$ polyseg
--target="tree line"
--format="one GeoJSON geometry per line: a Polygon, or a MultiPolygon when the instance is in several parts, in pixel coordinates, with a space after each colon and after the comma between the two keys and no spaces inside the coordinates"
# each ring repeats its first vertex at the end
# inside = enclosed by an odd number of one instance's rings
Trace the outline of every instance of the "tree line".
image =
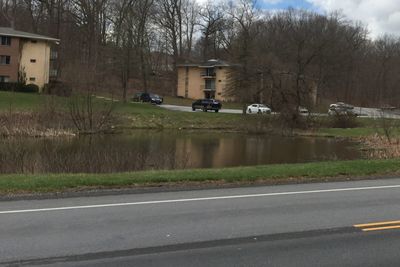
{"type": "Polygon", "coordinates": [[[51,36],[62,40],[57,48],[59,52],[60,79],[68,82],[75,88],[85,90],[112,91],[126,100],[133,89],[146,91],[153,90],[166,94],[176,94],[176,65],[184,62],[197,62],[213,58],[222,59],[233,63],[229,93],[244,102],[261,101],[275,108],[309,106],[327,101],[345,101],[357,105],[372,106],[397,105],[400,95],[397,88],[400,77],[400,42],[398,37],[384,36],[371,41],[365,26],[349,20],[340,13],[320,14],[309,11],[292,9],[270,13],[259,9],[255,1],[245,0],[207,2],[201,5],[195,0],[0,0],[0,26],[11,26],[16,29],[51,36]]]}

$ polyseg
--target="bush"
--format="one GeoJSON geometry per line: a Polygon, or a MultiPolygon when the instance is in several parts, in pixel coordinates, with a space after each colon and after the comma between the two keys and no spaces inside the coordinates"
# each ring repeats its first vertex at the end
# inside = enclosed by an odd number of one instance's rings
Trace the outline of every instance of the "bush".
{"type": "Polygon", "coordinates": [[[359,126],[359,125],[356,119],[356,116],[352,115],[342,115],[336,114],[338,115],[331,116],[330,125],[333,128],[355,128],[359,126]]]}
{"type": "Polygon", "coordinates": [[[11,82],[7,82],[9,83],[0,83],[0,91],[9,91],[27,93],[37,93],[39,92],[39,88],[37,85],[33,84],[29,84],[25,85],[26,84],[11,82]]]}
{"type": "Polygon", "coordinates": [[[19,88],[20,89],[19,92],[26,93],[38,93],[39,91],[39,86],[38,86],[34,84],[26,84],[28,85],[24,85],[19,88]]]}
{"type": "Polygon", "coordinates": [[[1,82],[0,85],[0,91],[12,91],[19,92],[24,85],[25,84],[13,82],[9,82],[5,83],[6,82],[1,82]]]}
{"type": "Polygon", "coordinates": [[[53,81],[48,84],[46,84],[43,90],[43,93],[51,95],[55,95],[58,96],[67,97],[71,96],[72,92],[72,89],[66,83],[58,81],[53,81]]]}

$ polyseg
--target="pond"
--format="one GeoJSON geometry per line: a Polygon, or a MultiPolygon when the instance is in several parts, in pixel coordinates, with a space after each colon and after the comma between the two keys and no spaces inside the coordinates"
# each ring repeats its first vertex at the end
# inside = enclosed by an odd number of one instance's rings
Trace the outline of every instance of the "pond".
{"type": "Polygon", "coordinates": [[[289,137],[235,133],[228,133],[185,131],[160,131],[138,130],[127,134],[56,139],[1,139],[0,144],[0,173],[71,173],[88,172],[95,173],[122,172],[155,169],[215,168],[220,167],[245,166],[280,163],[294,163],[333,160],[344,160],[362,158],[361,154],[354,142],[329,138],[303,137],[289,137]]]}

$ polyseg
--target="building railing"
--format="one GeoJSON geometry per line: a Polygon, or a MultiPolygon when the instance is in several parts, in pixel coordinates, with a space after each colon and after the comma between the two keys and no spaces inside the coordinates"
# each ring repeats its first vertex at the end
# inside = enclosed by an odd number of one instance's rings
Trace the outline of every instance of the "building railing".
{"type": "Polygon", "coordinates": [[[205,87],[207,86],[203,84],[204,85],[200,85],[200,90],[209,91],[214,91],[217,89],[215,87],[209,86],[205,87]]]}
{"type": "Polygon", "coordinates": [[[202,72],[201,75],[201,77],[205,78],[210,77],[216,77],[216,73],[214,72],[202,72]]]}

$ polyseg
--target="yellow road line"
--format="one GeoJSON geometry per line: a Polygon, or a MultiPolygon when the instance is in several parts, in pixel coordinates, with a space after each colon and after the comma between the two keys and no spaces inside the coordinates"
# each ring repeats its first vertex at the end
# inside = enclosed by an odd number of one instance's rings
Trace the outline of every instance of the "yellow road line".
{"type": "Polygon", "coordinates": [[[385,222],[368,223],[364,224],[357,224],[353,226],[359,228],[365,227],[376,226],[388,225],[395,224],[400,224],[400,221],[387,221],[385,222]]]}
{"type": "Polygon", "coordinates": [[[370,231],[386,230],[391,229],[400,229],[400,225],[394,225],[392,226],[377,227],[369,228],[364,228],[361,230],[365,232],[370,231]]]}

